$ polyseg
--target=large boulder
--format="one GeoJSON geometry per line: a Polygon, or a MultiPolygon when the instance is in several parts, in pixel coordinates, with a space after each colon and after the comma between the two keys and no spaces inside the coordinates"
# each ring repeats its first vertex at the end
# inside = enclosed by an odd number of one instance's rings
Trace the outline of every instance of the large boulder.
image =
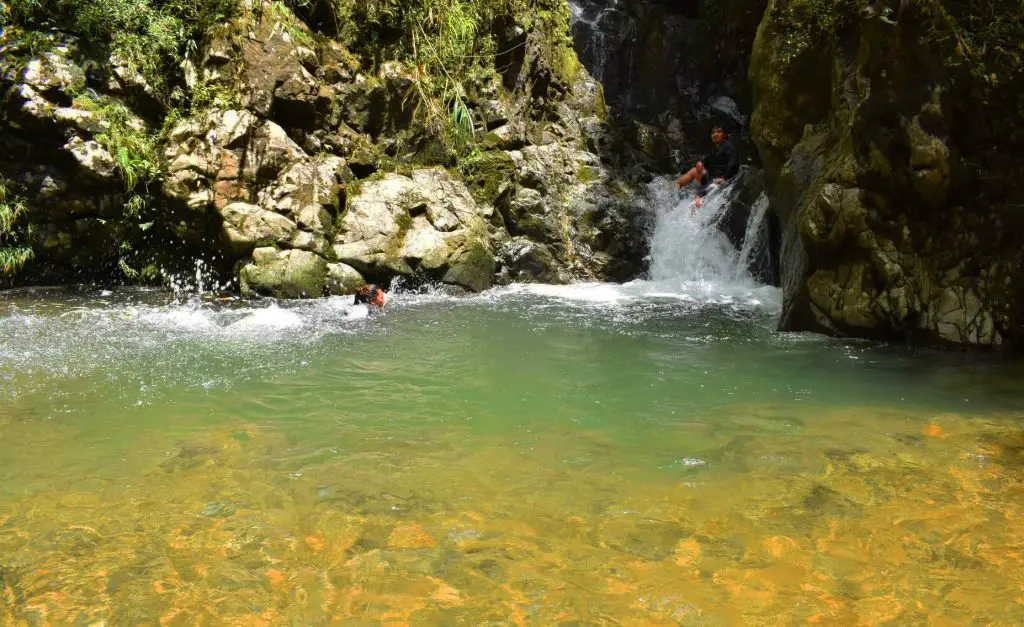
{"type": "Polygon", "coordinates": [[[311,252],[298,250],[280,250],[270,247],[264,247],[253,250],[252,262],[242,267],[239,273],[240,284],[243,295],[265,295],[288,299],[315,298],[323,296],[327,287],[328,267],[327,262],[321,257],[311,252]]]}
{"type": "Polygon", "coordinates": [[[232,202],[224,207],[220,212],[223,218],[223,237],[231,248],[240,253],[248,253],[258,246],[269,246],[294,240],[298,233],[298,228],[295,222],[280,214],[262,209],[258,206],[241,202],[232,202]]]}
{"type": "Polygon", "coordinates": [[[254,202],[261,188],[274,179],[289,166],[307,157],[304,151],[291,139],[283,128],[246,110],[213,110],[201,117],[184,121],[171,130],[165,154],[168,165],[164,190],[169,197],[183,201],[193,208],[201,211],[211,207],[220,209],[233,202],[254,202]]]}
{"type": "Polygon", "coordinates": [[[207,50],[202,67],[202,75],[192,79],[204,82],[207,89],[217,88],[231,95],[232,103],[289,129],[312,130],[316,121],[319,82],[315,75],[319,64],[312,32],[283,3],[257,0],[251,9],[218,29],[207,50]]]}
{"type": "Polygon", "coordinates": [[[326,286],[329,293],[333,295],[347,295],[354,294],[362,286],[366,284],[366,282],[362,275],[354,268],[343,263],[332,263],[327,265],[327,279],[326,286]]]}
{"type": "Polygon", "coordinates": [[[390,174],[361,183],[349,201],[333,248],[337,259],[355,268],[366,276],[379,280],[396,275],[409,275],[463,286],[472,290],[483,290],[491,285],[495,262],[487,227],[494,209],[488,205],[478,205],[466,187],[442,169],[414,170],[409,176],[390,174]]]}
{"type": "Polygon", "coordinates": [[[503,243],[497,255],[500,263],[499,280],[502,284],[515,282],[524,283],[568,284],[574,279],[555,258],[548,246],[533,241],[524,237],[515,237],[503,243]]]}
{"type": "Polygon", "coordinates": [[[643,209],[634,188],[613,175],[596,154],[561,144],[547,144],[510,152],[515,184],[507,191],[499,205],[508,232],[514,236],[522,236],[544,246],[559,266],[544,275],[589,280],[599,279],[626,280],[642,273],[642,260],[646,255],[643,209]]]}
{"type": "MultiPolygon", "coordinates": [[[[946,45],[940,34],[963,18],[964,6],[942,1],[942,21],[920,4],[904,3],[898,13],[886,8],[822,15],[812,0],[772,0],[759,32],[749,73],[755,86],[754,134],[766,168],[768,193],[781,222],[784,308],[781,328],[965,346],[1014,345],[1024,339],[1024,277],[1019,270],[1024,257],[1024,188],[1008,184],[1024,175],[1024,125],[1017,114],[1024,78],[1019,61],[997,55],[988,59],[991,74],[977,74],[977,65],[988,46],[969,53],[946,45]]],[[[972,34],[981,41],[997,31],[972,34]]]]}
{"type": "Polygon", "coordinates": [[[335,220],[343,201],[344,186],[352,178],[346,160],[337,156],[326,155],[296,162],[281,172],[276,181],[258,193],[258,204],[266,210],[282,215],[295,222],[299,230],[292,239],[280,239],[279,243],[292,247],[311,251],[324,256],[329,255],[335,220]]]}

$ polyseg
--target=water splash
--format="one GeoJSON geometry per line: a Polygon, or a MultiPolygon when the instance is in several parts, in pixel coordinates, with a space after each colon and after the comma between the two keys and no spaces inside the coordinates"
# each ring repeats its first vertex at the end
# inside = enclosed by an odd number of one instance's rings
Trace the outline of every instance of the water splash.
{"type": "Polygon", "coordinates": [[[226,292],[234,286],[231,279],[221,281],[213,267],[202,259],[197,259],[194,263],[194,271],[190,272],[173,273],[161,270],[161,274],[165,282],[177,299],[183,301],[208,293],[226,292]]]}
{"type": "MultiPolygon", "coordinates": [[[[652,281],[689,292],[710,293],[723,291],[748,290],[759,286],[747,270],[746,262],[752,251],[737,251],[719,227],[729,208],[732,183],[717,187],[704,199],[701,209],[696,207],[694,193],[688,190],[680,191],[669,178],[654,180],[647,189],[654,217],[654,227],[651,239],[650,272],[652,281]]],[[[767,206],[760,212],[762,221],[767,206]]]]}

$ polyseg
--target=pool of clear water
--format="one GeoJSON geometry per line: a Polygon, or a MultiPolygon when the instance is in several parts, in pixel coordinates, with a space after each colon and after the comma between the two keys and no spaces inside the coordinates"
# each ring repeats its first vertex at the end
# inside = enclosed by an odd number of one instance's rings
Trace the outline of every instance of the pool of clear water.
{"type": "Polygon", "coordinates": [[[992,358],[774,332],[780,294],[771,287],[637,284],[509,287],[474,296],[396,294],[385,312],[375,316],[341,298],[302,302],[178,299],[162,291],[74,289],[17,291],[0,297],[0,624],[686,625],[779,624],[1021,624],[1024,620],[1024,527],[1024,431],[1020,364],[992,358]]]}

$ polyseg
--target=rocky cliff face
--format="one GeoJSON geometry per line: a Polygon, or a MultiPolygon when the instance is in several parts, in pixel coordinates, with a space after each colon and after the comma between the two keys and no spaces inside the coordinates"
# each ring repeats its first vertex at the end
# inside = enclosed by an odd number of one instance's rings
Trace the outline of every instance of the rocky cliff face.
{"type": "Polygon", "coordinates": [[[749,74],[755,88],[754,135],[766,168],[771,201],[782,222],[785,305],[782,328],[941,344],[981,346],[1020,345],[1024,311],[1024,278],[1020,270],[1024,248],[1024,185],[1024,138],[1019,7],[1012,3],[985,2],[973,8],[952,2],[886,3],[772,0],[760,27],[749,74]]]}
{"type": "Polygon", "coordinates": [[[607,168],[597,152],[609,131],[601,86],[579,64],[568,40],[568,6],[547,0],[524,0],[533,13],[462,1],[442,9],[461,29],[419,44],[416,57],[400,45],[407,33],[392,25],[393,13],[379,13],[377,5],[297,3],[295,13],[285,3],[249,1],[204,34],[201,45],[182,61],[180,76],[169,74],[159,94],[131,64],[67,35],[9,27],[4,30],[0,175],[26,201],[34,259],[13,276],[14,283],[79,280],[152,282],[199,259],[245,292],[297,298],[349,292],[365,279],[385,283],[400,275],[414,281],[439,281],[477,291],[510,280],[627,279],[639,273],[646,244],[631,185],[607,168]],[[473,45],[483,40],[481,62],[461,68],[458,82],[428,64],[463,62],[467,54],[440,51],[441,45],[473,45]],[[26,47],[27,34],[46,45],[26,47]],[[424,60],[422,46],[439,47],[424,60]]]}
{"type": "Polygon", "coordinates": [[[756,162],[756,154],[748,140],[748,125],[752,94],[747,76],[750,51],[766,0],[728,0],[720,2],[703,2],[696,0],[572,0],[574,41],[582,63],[603,84],[613,123],[620,129],[621,143],[614,147],[618,153],[637,159],[654,172],[673,172],[708,150],[711,124],[716,123],[730,125],[734,141],[740,143],[747,161],[756,162]]]}

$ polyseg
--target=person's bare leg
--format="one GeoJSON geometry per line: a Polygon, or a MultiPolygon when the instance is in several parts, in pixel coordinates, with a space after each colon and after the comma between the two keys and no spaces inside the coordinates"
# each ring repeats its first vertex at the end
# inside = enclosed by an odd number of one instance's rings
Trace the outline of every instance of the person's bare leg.
{"type": "Polygon", "coordinates": [[[699,179],[700,175],[696,167],[683,174],[675,180],[675,183],[680,186],[688,185],[694,181],[699,179]]]}

